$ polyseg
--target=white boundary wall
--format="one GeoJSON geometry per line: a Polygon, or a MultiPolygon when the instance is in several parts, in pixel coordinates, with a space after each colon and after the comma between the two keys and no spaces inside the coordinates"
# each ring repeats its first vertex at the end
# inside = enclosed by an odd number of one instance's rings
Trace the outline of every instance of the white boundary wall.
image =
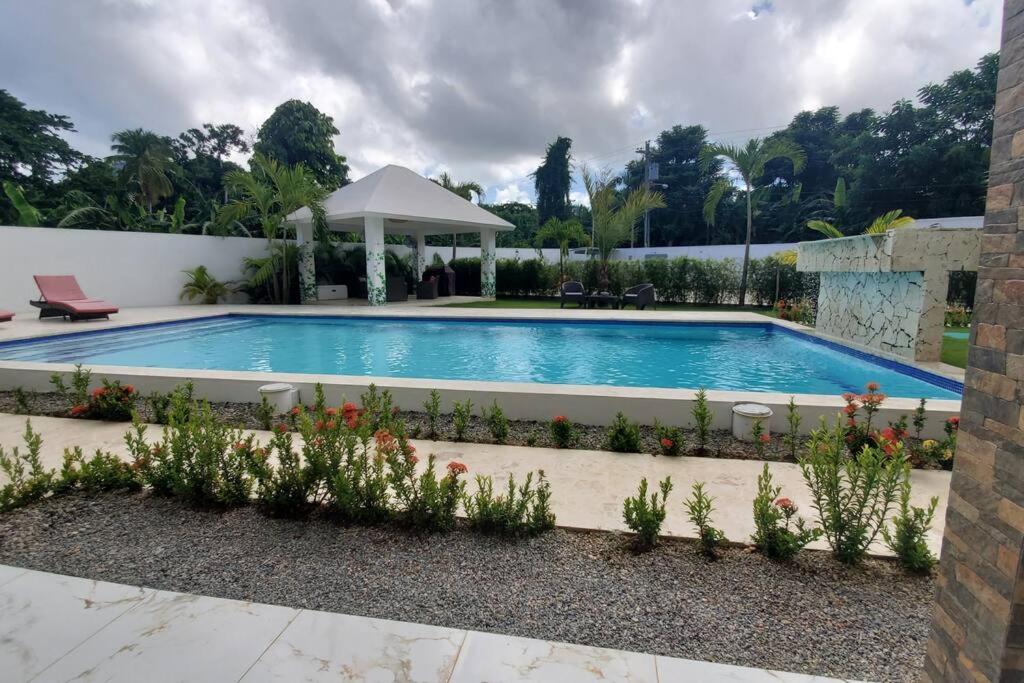
{"type": "Polygon", "coordinates": [[[225,281],[242,279],[242,257],[260,257],[266,255],[266,242],[262,239],[134,232],[0,226],[0,308],[22,313],[36,311],[27,302],[40,296],[31,276],[74,274],[86,295],[107,300],[120,307],[162,306],[179,304],[179,295],[186,278],[182,271],[204,264],[215,278],[225,281]]]}
{"type": "MultiPolygon", "coordinates": [[[[623,248],[616,249],[611,257],[615,260],[642,260],[648,255],[663,255],[670,259],[685,256],[700,259],[732,259],[739,263],[743,259],[744,245],[712,245],[706,246],[652,247],[623,248]]],[[[797,243],[786,243],[782,244],[751,244],[751,258],[763,258],[782,251],[797,249],[797,243]]],[[[497,259],[511,259],[526,260],[538,258],[537,250],[533,248],[497,248],[497,259]]],[[[428,264],[436,252],[447,262],[451,257],[452,247],[440,247],[428,246],[425,251],[428,264]]],[[[477,258],[481,255],[479,247],[467,247],[459,246],[457,250],[457,258],[477,258]]],[[[557,265],[559,250],[555,248],[546,248],[541,250],[543,258],[549,263],[557,265]]],[[[585,260],[585,256],[570,250],[570,261],[585,260]]]]}

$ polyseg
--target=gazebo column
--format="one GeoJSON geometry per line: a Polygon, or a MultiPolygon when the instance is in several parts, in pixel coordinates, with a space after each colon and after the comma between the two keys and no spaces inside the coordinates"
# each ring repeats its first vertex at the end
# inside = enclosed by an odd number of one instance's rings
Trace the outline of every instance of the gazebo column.
{"type": "Polygon", "coordinates": [[[296,244],[298,248],[297,264],[298,268],[300,303],[304,304],[316,302],[318,297],[314,252],[314,235],[312,223],[297,223],[296,228],[296,244]]]}
{"type": "Polygon", "coordinates": [[[367,297],[369,306],[378,306],[385,305],[387,300],[386,287],[385,254],[384,229],[383,217],[377,216],[365,216],[364,221],[364,235],[366,255],[367,277],[367,297]]]}
{"type": "Polygon", "coordinates": [[[417,234],[416,257],[416,277],[417,281],[421,281],[425,270],[427,266],[426,259],[426,235],[421,232],[417,234]]]}
{"type": "Polygon", "coordinates": [[[481,297],[493,300],[496,296],[496,231],[492,229],[482,229],[481,234],[481,259],[480,263],[481,297]]]}

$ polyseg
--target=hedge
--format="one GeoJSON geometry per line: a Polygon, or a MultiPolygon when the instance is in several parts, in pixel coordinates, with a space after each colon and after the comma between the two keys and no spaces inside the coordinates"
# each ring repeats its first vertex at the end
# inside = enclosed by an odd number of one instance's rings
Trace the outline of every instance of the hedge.
{"type": "MultiPolygon", "coordinates": [[[[734,302],[738,296],[740,281],[740,268],[736,261],[679,257],[674,259],[658,259],[623,261],[612,261],[609,265],[609,290],[618,296],[635,283],[650,282],[654,284],[660,301],[709,305],[734,302]]],[[[778,274],[778,299],[817,298],[818,274],[797,272],[794,266],[783,264],[773,257],[751,260],[748,278],[748,302],[759,305],[773,305],[776,300],[776,278],[778,274]]],[[[558,267],[538,259],[519,260],[499,259],[496,263],[497,292],[499,296],[557,296],[558,267]]],[[[480,295],[480,262],[478,258],[459,258],[450,263],[456,274],[456,293],[468,295],[480,295]]],[[[566,262],[566,274],[568,278],[581,281],[589,292],[598,289],[598,264],[596,260],[566,262]]]]}

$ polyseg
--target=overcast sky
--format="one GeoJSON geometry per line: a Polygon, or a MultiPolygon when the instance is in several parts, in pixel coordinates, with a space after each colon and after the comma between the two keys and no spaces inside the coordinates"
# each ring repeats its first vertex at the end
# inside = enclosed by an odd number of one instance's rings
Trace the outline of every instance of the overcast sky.
{"type": "Polygon", "coordinates": [[[573,138],[576,161],[621,167],[638,144],[673,124],[704,124],[716,139],[739,141],[783,127],[797,111],[834,103],[844,112],[865,107],[882,109],[998,48],[1002,0],[553,0],[0,0],[0,85],[32,107],[70,115],[77,127],[71,142],[85,153],[106,156],[112,131],[141,126],[171,136],[203,122],[235,122],[252,135],[277,104],[291,97],[309,101],[333,117],[339,132],[335,147],[348,158],[355,179],[391,162],[429,175],[447,169],[459,180],[475,179],[487,188],[487,201],[533,200],[531,173],[548,143],[560,134],[573,138]]]}

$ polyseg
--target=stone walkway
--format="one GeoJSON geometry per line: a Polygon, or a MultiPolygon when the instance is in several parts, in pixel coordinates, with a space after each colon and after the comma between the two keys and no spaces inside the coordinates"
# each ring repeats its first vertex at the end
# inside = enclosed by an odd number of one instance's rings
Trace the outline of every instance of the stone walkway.
{"type": "MultiPolygon", "coordinates": [[[[566,450],[413,440],[419,454],[435,453],[442,469],[450,459],[466,463],[471,477],[477,473],[505,479],[512,472],[518,479],[530,470],[543,469],[551,482],[553,507],[560,526],[613,531],[623,530],[622,509],[624,497],[634,494],[642,476],[652,484],[671,475],[675,488],[669,499],[669,511],[662,531],[668,535],[692,537],[695,529],[687,521],[682,503],[694,481],[704,481],[715,500],[714,522],[734,541],[747,542],[754,530],[751,509],[758,476],[763,466],[762,462],[727,459],[681,457],[675,458],[581,450],[566,450]]],[[[64,447],[81,446],[88,456],[99,448],[127,457],[123,438],[129,424],[32,416],[33,427],[43,438],[42,456],[45,466],[59,468],[64,447]]],[[[943,530],[950,472],[916,469],[912,474],[914,504],[924,506],[931,496],[938,496],[940,502],[929,538],[933,550],[938,553],[943,530]]],[[[806,515],[812,515],[810,496],[797,465],[785,463],[769,463],[776,484],[783,486],[783,494],[794,500],[806,515]]],[[[0,413],[0,445],[7,448],[20,444],[26,417],[0,413]]],[[[157,441],[162,427],[152,426],[148,437],[157,441]]],[[[270,436],[265,432],[255,432],[263,442],[270,436]]],[[[876,543],[875,552],[887,552],[876,543]]],[[[821,541],[811,547],[826,547],[821,541]]]]}
{"type": "Polygon", "coordinates": [[[0,674],[5,681],[324,681],[442,681],[476,683],[483,681],[557,681],[563,683],[606,680],[655,683],[671,681],[774,683],[826,683],[835,679],[769,671],[478,632],[220,599],[82,579],[0,565],[0,674]]]}

